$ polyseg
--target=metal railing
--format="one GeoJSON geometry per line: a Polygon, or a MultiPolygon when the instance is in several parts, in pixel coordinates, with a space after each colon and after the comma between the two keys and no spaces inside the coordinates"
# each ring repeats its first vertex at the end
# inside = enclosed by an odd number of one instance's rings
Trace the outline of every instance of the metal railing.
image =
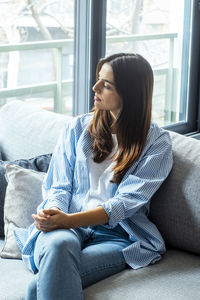
{"type": "Polygon", "coordinates": [[[106,42],[108,44],[123,42],[135,42],[142,41],[157,40],[161,40],[168,39],[169,41],[169,49],[168,66],[169,67],[165,68],[154,69],[154,76],[165,75],[166,79],[165,97],[164,110],[164,119],[166,123],[169,122],[175,121],[176,117],[176,113],[174,108],[175,104],[174,97],[173,98],[174,88],[173,79],[174,79],[176,75],[176,71],[174,67],[174,54],[175,40],[178,36],[178,33],[164,33],[162,34],[149,34],[143,35],[139,34],[137,35],[133,35],[113,36],[107,37],[106,42]]]}
{"type": "Polygon", "coordinates": [[[62,80],[62,49],[65,47],[71,48],[71,52],[73,52],[73,39],[69,40],[62,40],[48,41],[32,42],[17,44],[0,45],[0,52],[23,51],[29,50],[50,49],[56,49],[56,76],[55,81],[47,82],[41,84],[37,84],[22,86],[14,88],[6,88],[0,89],[0,98],[24,96],[25,95],[31,95],[44,92],[50,91],[54,93],[54,111],[58,112],[62,112],[62,90],[64,87],[71,88],[72,80],[62,80]]]}
{"type": "MultiPolygon", "coordinates": [[[[56,53],[56,76],[55,81],[16,87],[17,88],[6,88],[0,89],[0,99],[5,98],[12,97],[16,97],[28,95],[32,95],[44,92],[48,92],[50,91],[54,93],[54,111],[58,112],[62,112],[63,107],[62,100],[63,88],[70,90],[72,90],[72,80],[62,80],[62,65],[63,61],[62,48],[67,47],[69,53],[73,54],[73,42],[72,38],[67,40],[60,40],[48,41],[32,42],[16,44],[12,44],[0,45],[0,53],[2,52],[21,51],[28,50],[51,49],[55,49],[56,53]]],[[[173,78],[174,68],[173,64],[174,58],[174,40],[178,37],[178,33],[166,33],[162,34],[131,35],[115,36],[110,36],[106,38],[106,43],[108,44],[139,41],[158,40],[169,39],[169,59],[168,68],[162,68],[154,70],[154,75],[159,75],[164,74],[167,78],[167,85],[165,98],[165,109],[170,115],[173,89],[173,78]]],[[[166,116],[166,118],[171,118],[170,116],[166,116]]]]}

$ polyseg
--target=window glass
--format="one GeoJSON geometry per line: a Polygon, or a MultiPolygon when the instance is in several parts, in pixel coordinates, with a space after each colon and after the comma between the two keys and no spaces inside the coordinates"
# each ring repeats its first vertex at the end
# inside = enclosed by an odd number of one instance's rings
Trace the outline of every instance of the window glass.
{"type": "Polygon", "coordinates": [[[189,54],[191,18],[192,4],[193,1],[175,0],[107,0],[107,14],[106,37],[106,56],[118,52],[132,52],[142,54],[150,63],[154,72],[154,83],[153,110],[152,119],[162,126],[171,124],[187,120],[187,92],[188,80],[187,76],[189,68],[189,54]]]}
{"type": "Polygon", "coordinates": [[[7,98],[14,100],[28,98],[28,101],[33,103],[42,107],[46,107],[50,110],[56,110],[63,113],[71,114],[72,110],[72,85],[73,77],[74,15],[74,0],[11,0],[0,1],[0,106],[7,102],[7,98]],[[37,90],[33,89],[29,89],[29,94],[22,96],[9,98],[10,94],[1,96],[1,89],[11,89],[27,87],[32,85],[39,86],[37,90]],[[56,40],[65,40],[66,42],[60,46],[60,50],[57,49],[57,44],[52,48],[36,49],[35,43],[50,42],[56,40]],[[4,52],[1,46],[6,44],[9,46],[20,43],[33,43],[31,48],[19,51],[11,51],[8,47],[4,52]],[[49,91],[45,92],[42,90],[46,84],[49,86],[49,91]]]}

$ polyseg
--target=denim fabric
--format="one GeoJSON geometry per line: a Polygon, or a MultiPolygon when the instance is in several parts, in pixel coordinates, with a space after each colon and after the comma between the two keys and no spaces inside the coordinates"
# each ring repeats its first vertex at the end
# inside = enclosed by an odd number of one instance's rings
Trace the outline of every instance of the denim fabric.
{"type": "Polygon", "coordinates": [[[66,299],[75,300],[79,300],[83,299],[83,294],[82,289],[96,282],[121,271],[127,267],[122,251],[123,248],[128,246],[132,243],[128,239],[128,235],[119,225],[113,229],[109,229],[101,225],[85,228],[81,228],[70,230],[66,230],[62,229],[53,231],[46,233],[40,233],[36,242],[34,259],[38,272],[30,284],[26,296],[26,300],[42,300],[46,299],[51,300],[62,300],[66,299]]]}

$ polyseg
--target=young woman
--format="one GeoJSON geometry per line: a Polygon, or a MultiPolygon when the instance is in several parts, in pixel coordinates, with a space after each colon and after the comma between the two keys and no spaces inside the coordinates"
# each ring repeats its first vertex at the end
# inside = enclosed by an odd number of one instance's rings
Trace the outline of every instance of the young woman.
{"type": "Polygon", "coordinates": [[[40,206],[37,213],[33,215],[34,223],[27,231],[14,230],[25,264],[36,274],[29,286],[26,299],[37,299],[60,300],[64,299],[77,300],[83,299],[83,288],[123,270],[128,267],[136,269],[152,264],[159,260],[165,251],[164,242],[156,227],[148,218],[149,207],[151,198],[168,175],[172,166],[172,155],[171,142],[168,132],[151,122],[151,117],[153,82],[153,73],[149,64],[141,55],[119,53],[100,60],[97,69],[97,81],[93,88],[95,93],[94,100],[94,108],[92,112],[72,119],[67,125],[62,134],[54,151],[47,175],[43,184],[44,200],[40,206]]]}

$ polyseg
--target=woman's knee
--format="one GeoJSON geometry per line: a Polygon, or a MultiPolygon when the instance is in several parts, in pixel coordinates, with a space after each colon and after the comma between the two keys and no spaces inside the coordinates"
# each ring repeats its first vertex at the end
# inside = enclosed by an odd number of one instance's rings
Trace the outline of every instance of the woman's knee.
{"type": "Polygon", "coordinates": [[[65,230],[61,229],[62,230],[55,230],[47,233],[41,232],[36,243],[36,252],[43,253],[50,252],[56,254],[62,255],[62,253],[66,255],[68,251],[69,252],[76,252],[80,247],[80,243],[77,237],[73,232],[69,230],[65,230]]]}

